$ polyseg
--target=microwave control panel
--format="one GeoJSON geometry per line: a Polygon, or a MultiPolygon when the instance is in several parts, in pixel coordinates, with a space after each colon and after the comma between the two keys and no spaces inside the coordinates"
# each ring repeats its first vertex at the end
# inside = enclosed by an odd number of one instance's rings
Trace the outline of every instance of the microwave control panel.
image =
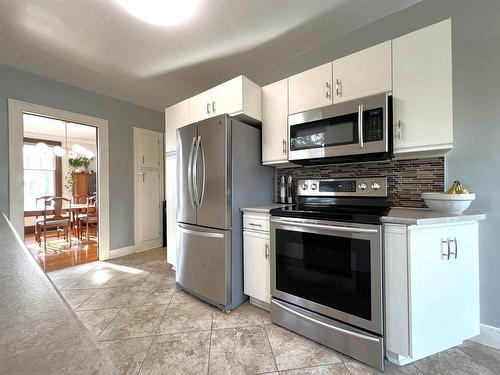
{"type": "Polygon", "coordinates": [[[383,128],[384,128],[383,119],[383,110],[384,109],[380,108],[369,110],[364,112],[364,123],[363,127],[364,133],[364,140],[367,142],[375,141],[379,141],[384,139],[383,128]]]}

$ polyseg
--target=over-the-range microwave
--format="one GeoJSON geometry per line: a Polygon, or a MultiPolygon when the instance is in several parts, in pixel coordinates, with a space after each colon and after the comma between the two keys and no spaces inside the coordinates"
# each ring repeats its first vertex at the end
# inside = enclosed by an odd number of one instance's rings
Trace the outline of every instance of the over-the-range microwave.
{"type": "Polygon", "coordinates": [[[390,159],[393,155],[392,136],[392,93],[385,93],[323,107],[299,113],[288,115],[289,137],[289,160],[295,163],[304,165],[384,160],[390,159]]]}

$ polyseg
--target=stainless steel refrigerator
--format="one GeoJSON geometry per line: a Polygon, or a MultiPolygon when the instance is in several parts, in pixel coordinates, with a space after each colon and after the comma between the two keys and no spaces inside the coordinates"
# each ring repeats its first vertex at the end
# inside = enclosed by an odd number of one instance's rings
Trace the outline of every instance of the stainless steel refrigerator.
{"type": "Polygon", "coordinates": [[[226,115],[220,115],[177,129],[177,247],[176,281],[178,285],[191,294],[228,312],[243,302],[246,298],[243,292],[243,262],[242,215],[240,211],[242,207],[269,203],[273,201],[273,168],[261,166],[261,132],[259,128],[239,121],[226,115]]]}

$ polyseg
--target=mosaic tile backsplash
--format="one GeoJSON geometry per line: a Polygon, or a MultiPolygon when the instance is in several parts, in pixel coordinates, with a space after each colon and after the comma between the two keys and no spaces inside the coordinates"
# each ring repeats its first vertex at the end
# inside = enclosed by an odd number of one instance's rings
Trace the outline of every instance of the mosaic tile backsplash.
{"type": "Polygon", "coordinates": [[[351,164],[329,165],[298,167],[277,169],[278,185],[280,177],[291,175],[294,181],[294,191],[296,191],[297,179],[308,178],[346,178],[376,176],[387,176],[388,182],[388,200],[390,205],[394,207],[427,207],[419,195],[423,192],[440,192],[444,191],[444,168],[445,166],[443,157],[436,158],[401,160],[394,160],[382,162],[351,164]]]}

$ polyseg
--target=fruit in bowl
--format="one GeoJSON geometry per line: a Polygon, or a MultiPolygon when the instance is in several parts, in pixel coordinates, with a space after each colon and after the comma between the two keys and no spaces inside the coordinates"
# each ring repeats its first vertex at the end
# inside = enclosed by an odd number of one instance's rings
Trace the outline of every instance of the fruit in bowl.
{"type": "Polygon", "coordinates": [[[453,185],[444,193],[430,192],[426,192],[421,194],[427,206],[434,211],[455,214],[461,214],[469,207],[475,198],[475,194],[470,192],[458,181],[454,181],[453,185]]]}

